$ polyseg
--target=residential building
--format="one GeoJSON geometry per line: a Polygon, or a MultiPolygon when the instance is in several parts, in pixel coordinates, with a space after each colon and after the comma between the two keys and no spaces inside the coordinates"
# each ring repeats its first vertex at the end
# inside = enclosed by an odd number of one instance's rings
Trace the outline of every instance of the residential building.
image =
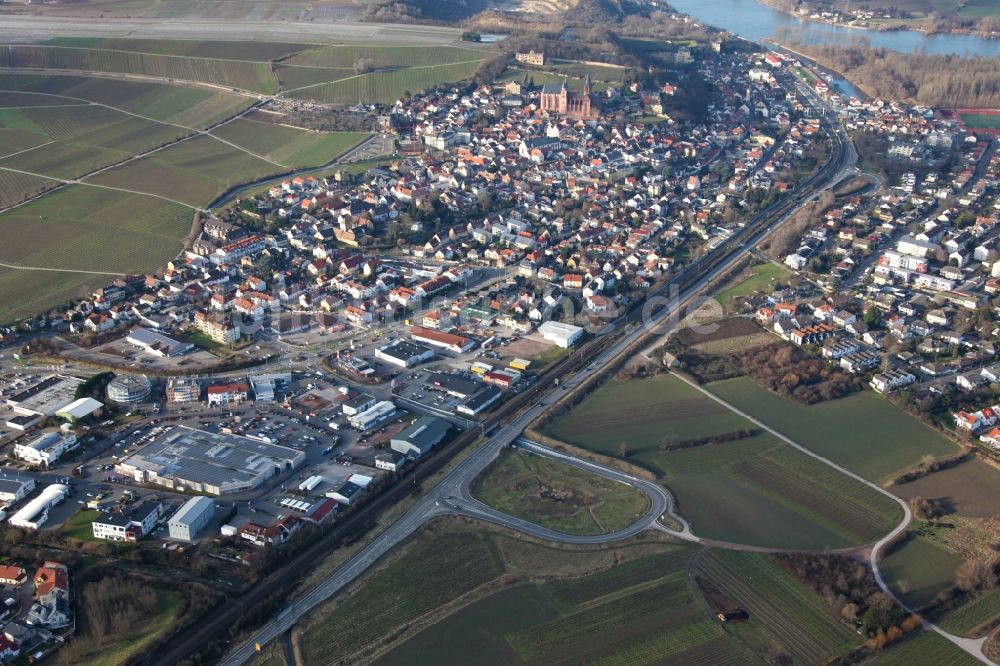
{"type": "Polygon", "coordinates": [[[248,400],[249,392],[249,386],[244,382],[235,382],[210,386],[207,388],[207,402],[208,406],[213,406],[234,404],[238,404],[248,400]]]}

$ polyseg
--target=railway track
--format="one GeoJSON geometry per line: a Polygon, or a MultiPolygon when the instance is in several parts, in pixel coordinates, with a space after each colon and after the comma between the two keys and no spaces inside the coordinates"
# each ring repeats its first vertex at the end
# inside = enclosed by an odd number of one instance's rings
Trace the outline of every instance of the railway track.
{"type": "MultiPolygon", "coordinates": [[[[353,513],[334,525],[323,527],[321,535],[313,542],[288,558],[285,563],[241,595],[231,599],[153,654],[147,654],[135,663],[144,666],[159,664],[176,664],[211,645],[224,648],[216,642],[226,637],[230,628],[250,611],[278,598],[297,584],[303,576],[334,549],[369,532],[375,525],[379,515],[421,487],[422,482],[445,467],[453,457],[480,437],[480,432],[488,433],[497,427],[508,424],[523,411],[538,402],[539,396],[550,389],[555,381],[586,367],[628,334],[647,316],[655,316],[670,306],[666,302],[652,312],[644,312],[643,303],[636,303],[612,323],[611,331],[588,340],[575,351],[547,368],[530,388],[510,399],[484,421],[480,430],[466,431],[437,449],[435,453],[390,488],[353,513]]],[[[685,267],[671,280],[648,296],[652,298],[671,292],[686,293],[722,264],[755,243],[801,204],[816,195],[821,187],[837,181],[834,177],[845,168],[844,160],[846,148],[842,137],[824,120],[824,126],[832,140],[833,150],[827,163],[802,183],[792,195],[756,215],[742,228],[710,253],[685,267]]]]}

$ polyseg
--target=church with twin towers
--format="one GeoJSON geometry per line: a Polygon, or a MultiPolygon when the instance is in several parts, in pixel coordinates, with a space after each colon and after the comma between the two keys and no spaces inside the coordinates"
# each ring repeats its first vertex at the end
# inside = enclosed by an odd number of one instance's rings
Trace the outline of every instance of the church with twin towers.
{"type": "Polygon", "coordinates": [[[592,98],[592,81],[588,72],[581,94],[569,91],[566,79],[560,84],[547,84],[543,86],[541,94],[541,110],[564,115],[581,118],[593,118],[597,116],[597,110],[592,98]]]}

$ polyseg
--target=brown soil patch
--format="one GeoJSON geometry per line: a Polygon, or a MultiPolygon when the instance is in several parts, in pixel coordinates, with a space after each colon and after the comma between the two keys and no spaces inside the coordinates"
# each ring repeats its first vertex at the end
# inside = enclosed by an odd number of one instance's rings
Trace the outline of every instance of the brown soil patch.
{"type": "Polygon", "coordinates": [[[894,493],[905,499],[919,497],[944,500],[958,515],[973,518],[994,518],[997,514],[997,508],[1000,504],[1000,471],[976,459],[972,459],[946,469],[928,474],[918,480],[898,485],[892,489],[894,493]]]}

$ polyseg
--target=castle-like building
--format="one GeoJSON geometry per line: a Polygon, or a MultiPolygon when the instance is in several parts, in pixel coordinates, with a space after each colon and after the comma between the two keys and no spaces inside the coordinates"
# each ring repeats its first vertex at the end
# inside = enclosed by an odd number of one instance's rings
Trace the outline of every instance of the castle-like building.
{"type": "Polygon", "coordinates": [[[589,118],[597,116],[591,95],[592,85],[589,73],[586,78],[582,93],[577,94],[569,91],[565,78],[561,84],[547,84],[543,86],[541,94],[541,107],[543,111],[584,118],[589,118]]]}

